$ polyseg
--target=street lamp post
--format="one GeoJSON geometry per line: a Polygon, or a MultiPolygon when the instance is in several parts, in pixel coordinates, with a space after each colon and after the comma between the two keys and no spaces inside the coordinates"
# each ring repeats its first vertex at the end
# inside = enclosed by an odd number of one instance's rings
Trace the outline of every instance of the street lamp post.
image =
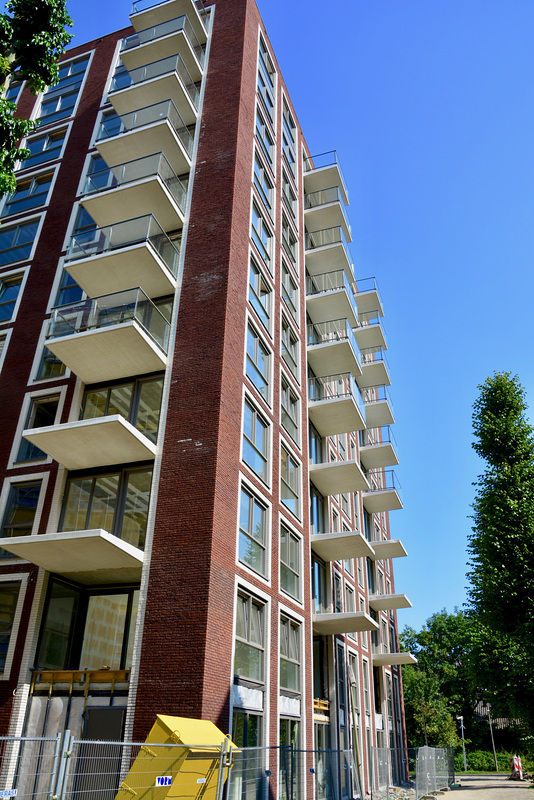
{"type": "Polygon", "coordinates": [[[456,716],[457,720],[459,720],[461,728],[462,740],[463,754],[464,772],[468,772],[467,771],[466,753],[465,748],[464,727],[463,716],[456,716]]]}

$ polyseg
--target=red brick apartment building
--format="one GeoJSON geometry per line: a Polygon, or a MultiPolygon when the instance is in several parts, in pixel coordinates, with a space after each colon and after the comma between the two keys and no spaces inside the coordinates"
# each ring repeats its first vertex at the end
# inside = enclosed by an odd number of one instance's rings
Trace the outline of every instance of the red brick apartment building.
{"type": "Polygon", "coordinates": [[[68,729],[79,735],[144,740],[157,712],[212,720],[240,745],[292,744],[310,750],[358,748],[367,766],[371,746],[404,746],[400,665],[414,659],[399,652],[395,609],[409,605],[406,595],[395,593],[392,559],[407,553],[390,535],[388,512],[402,507],[390,467],[396,464],[380,298],[374,278],[356,279],[348,250],[347,191],[335,153],[310,154],[254,0],[135,2],[129,27],[70,50],[61,61],[60,82],[36,98],[15,81],[8,90],[21,115],[42,119],[38,130],[26,140],[31,155],[19,166],[17,190],[0,203],[0,394],[4,411],[0,448],[0,606],[1,734],[42,735],[68,729]]]}

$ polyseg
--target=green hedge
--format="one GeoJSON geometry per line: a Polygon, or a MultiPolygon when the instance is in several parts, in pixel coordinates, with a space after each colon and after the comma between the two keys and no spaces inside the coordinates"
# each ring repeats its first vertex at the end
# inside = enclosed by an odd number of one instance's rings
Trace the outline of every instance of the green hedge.
{"type": "MultiPolygon", "coordinates": [[[[468,771],[479,772],[495,772],[495,761],[493,751],[479,751],[466,752],[466,758],[468,771]]],[[[509,759],[513,755],[520,755],[517,753],[513,753],[497,752],[497,759],[499,772],[511,772],[509,759]]],[[[464,770],[463,753],[461,750],[455,753],[454,761],[455,765],[455,771],[460,772],[464,770]]],[[[531,768],[531,759],[523,756],[522,761],[523,770],[531,768]]]]}

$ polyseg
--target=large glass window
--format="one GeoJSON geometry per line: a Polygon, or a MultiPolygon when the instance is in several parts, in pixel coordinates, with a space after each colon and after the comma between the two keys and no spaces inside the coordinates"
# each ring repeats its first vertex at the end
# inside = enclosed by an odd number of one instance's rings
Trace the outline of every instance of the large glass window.
{"type": "Polygon", "coordinates": [[[262,480],[267,481],[268,473],[268,434],[269,428],[268,424],[254,407],[246,400],[244,407],[243,444],[243,460],[262,480]]]}
{"type": "Polygon", "coordinates": [[[20,583],[16,582],[12,583],[8,583],[0,582],[0,673],[4,672],[13,625],[20,589],[20,583]]]}
{"type": "Polygon", "coordinates": [[[300,426],[299,413],[299,400],[298,396],[291,386],[286,378],[282,375],[281,386],[281,421],[284,428],[295,442],[299,442],[299,430],[300,426]]]}
{"type": "Polygon", "coordinates": [[[263,40],[260,39],[259,56],[258,83],[258,92],[264,108],[271,122],[273,122],[274,118],[274,67],[263,40]]]}
{"type": "Polygon", "coordinates": [[[13,214],[20,213],[46,204],[49,191],[53,176],[53,172],[47,173],[20,180],[17,184],[17,188],[12,194],[8,196],[2,210],[2,216],[7,216],[13,214]]]}
{"type": "Polygon", "coordinates": [[[326,612],[328,607],[327,589],[326,568],[324,563],[312,557],[312,591],[313,613],[319,613],[326,612]]]}
{"type": "Polygon", "coordinates": [[[260,256],[267,266],[270,265],[272,250],[272,233],[265,221],[264,217],[254,202],[252,209],[252,213],[251,236],[253,241],[258,249],[260,256]]]}
{"type": "Polygon", "coordinates": [[[296,160],[295,155],[295,149],[296,133],[295,124],[287,103],[284,100],[283,109],[282,150],[285,161],[293,177],[295,177],[296,172],[295,167],[296,160]]]}
{"type": "Polygon", "coordinates": [[[298,323],[299,310],[298,307],[298,289],[297,284],[286,264],[282,260],[282,296],[289,311],[294,320],[298,323]]]}
{"type": "Polygon", "coordinates": [[[263,324],[270,331],[271,317],[272,288],[265,278],[253,259],[250,260],[249,280],[249,301],[263,324]]]}
{"type": "Polygon", "coordinates": [[[21,164],[21,169],[27,169],[48,161],[54,160],[59,158],[67,131],[65,127],[60,130],[57,130],[31,137],[27,139],[25,146],[31,153],[21,164]]]}
{"type": "Polygon", "coordinates": [[[301,560],[301,541],[299,537],[285,525],[282,523],[280,529],[280,581],[281,589],[295,599],[300,601],[300,582],[301,560]]]}
{"type": "Polygon", "coordinates": [[[236,620],[236,635],[234,661],[234,673],[240,678],[262,684],[264,680],[264,605],[257,599],[247,594],[239,592],[237,599],[236,620]]]}
{"type": "Polygon", "coordinates": [[[281,355],[288,368],[293,376],[298,378],[298,338],[287,320],[282,315],[281,330],[281,355]]]}
{"type": "Polygon", "coordinates": [[[247,335],[246,374],[260,394],[265,400],[269,401],[269,381],[270,355],[269,351],[254,328],[249,325],[247,335]]]}
{"type": "Polygon", "coordinates": [[[263,117],[259,111],[257,111],[256,118],[256,135],[262,149],[262,151],[268,160],[269,164],[273,164],[274,144],[274,140],[263,117]]]}
{"type": "Polygon", "coordinates": [[[59,82],[53,86],[48,87],[43,96],[41,107],[40,118],[42,125],[70,116],[73,112],[89,59],[89,54],[77,59],[59,64],[59,82]]]}
{"type": "Polygon", "coordinates": [[[127,383],[99,388],[88,388],[85,393],[80,419],[90,419],[105,416],[119,414],[132,423],[137,429],[153,442],[157,439],[163,384],[163,377],[132,381],[127,383]]]}
{"type": "MultiPolygon", "coordinates": [[[[25,423],[25,429],[46,427],[55,424],[56,414],[58,409],[59,395],[48,396],[31,398],[29,411],[25,423]]],[[[25,439],[22,439],[16,459],[17,462],[27,461],[46,458],[46,454],[35,445],[25,439]]]]}
{"type": "MultiPolygon", "coordinates": [[[[2,538],[31,535],[35,519],[41,486],[41,481],[29,481],[27,482],[19,482],[11,484],[4,513],[1,534],[2,538]]],[[[4,557],[14,557],[2,551],[4,557]]]]}
{"type": "Polygon", "coordinates": [[[29,259],[39,224],[38,219],[12,226],[2,225],[0,229],[0,267],[15,262],[29,259]]]}
{"type": "Polygon", "coordinates": [[[255,158],[254,169],[254,184],[262,200],[272,217],[272,212],[273,184],[260,158],[256,154],[255,158]]]}
{"type": "Polygon", "coordinates": [[[0,323],[7,322],[11,320],[13,316],[18,296],[21,288],[23,275],[11,275],[4,278],[0,278],[0,323]]]}
{"type": "Polygon", "coordinates": [[[267,518],[267,508],[250,492],[242,487],[240,499],[239,544],[239,560],[246,564],[264,577],[266,573],[266,554],[267,518]]]}
{"type": "Polygon", "coordinates": [[[300,514],[300,465],[283,445],[281,446],[280,467],[280,476],[281,480],[280,493],[281,502],[298,517],[300,514]]]}
{"type": "Polygon", "coordinates": [[[282,217],[282,243],[286,254],[294,265],[297,266],[297,239],[295,234],[293,231],[291,226],[285,216],[282,217]]]}
{"type": "Polygon", "coordinates": [[[300,626],[297,622],[285,617],[281,617],[280,624],[280,688],[295,692],[300,692],[300,626]]]}
{"type": "Polygon", "coordinates": [[[66,365],[61,362],[47,347],[44,347],[37,371],[36,378],[38,380],[42,380],[50,378],[60,377],[65,374],[66,369],[66,365]]]}
{"type": "Polygon", "coordinates": [[[318,491],[314,485],[310,483],[310,532],[313,534],[320,534],[325,533],[325,501],[323,496],[318,491]]]}

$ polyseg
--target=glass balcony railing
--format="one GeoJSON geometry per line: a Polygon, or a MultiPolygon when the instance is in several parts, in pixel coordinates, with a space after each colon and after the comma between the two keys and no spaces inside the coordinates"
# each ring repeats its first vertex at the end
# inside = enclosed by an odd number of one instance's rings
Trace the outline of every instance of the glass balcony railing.
{"type": "Polygon", "coordinates": [[[382,362],[387,366],[387,363],[383,349],[379,346],[375,347],[361,349],[362,365],[367,365],[382,362]]]}
{"type": "Polygon", "coordinates": [[[148,178],[157,176],[164,184],[179,208],[183,213],[185,208],[187,188],[174,172],[166,158],[162,153],[158,153],[101,170],[96,171],[87,176],[83,189],[82,194],[87,195],[106,191],[148,178]]]}
{"type": "Polygon", "coordinates": [[[191,156],[193,149],[194,139],[171,99],[123,115],[118,118],[114,117],[104,119],[100,125],[96,141],[100,141],[166,120],[174,131],[177,137],[181,142],[186,152],[191,156]]]}
{"type": "Polygon", "coordinates": [[[306,277],[306,292],[307,296],[314,296],[324,294],[342,289],[345,289],[348,298],[356,317],[358,317],[356,299],[351,285],[344,270],[338,270],[320,274],[319,275],[306,277]]]}
{"type": "Polygon", "coordinates": [[[363,417],[365,418],[365,413],[363,400],[359,389],[353,376],[351,373],[343,373],[330,376],[309,378],[308,385],[308,393],[310,402],[352,397],[357,404],[363,417]]]}
{"type": "Polygon", "coordinates": [[[153,249],[163,261],[171,273],[176,276],[179,262],[180,248],[177,242],[170,239],[151,214],[73,235],[70,241],[65,258],[66,262],[77,260],[129,247],[145,242],[153,249]]]}
{"type": "Polygon", "coordinates": [[[393,433],[389,425],[368,429],[359,432],[359,442],[361,447],[376,446],[387,444],[392,444],[396,449],[397,445],[393,433]]]}
{"type": "Polygon", "coordinates": [[[305,202],[305,209],[309,209],[336,202],[340,202],[344,206],[344,202],[339,187],[335,185],[335,187],[328,188],[305,194],[304,200],[305,202]]]}
{"type": "Polygon", "coordinates": [[[304,171],[305,173],[331,166],[337,166],[345,184],[345,182],[336,150],[310,156],[304,157],[304,171]]]}
{"type": "Polygon", "coordinates": [[[377,310],[372,310],[365,312],[360,312],[358,319],[360,327],[381,326],[381,313],[377,310]]]}
{"type": "MultiPolygon", "coordinates": [[[[158,2],[154,2],[154,0],[134,0],[132,7],[131,16],[141,12],[161,6],[165,4],[169,0],[159,0],[158,2]]],[[[202,9],[206,10],[206,6],[204,0],[196,0],[196,6],[200,5],[202,9]]]]}
{"type": "Polygon", "coordinates": [[[170,324],[156,306],[141,289],[136,288],[91,299],[74,304],[53,309],[47,334],[48,339],[56,338],[103,328],[117,326],[134,321],[138,323],[165,354],[167,353],[170,328],[170,324]]]}
{"type": "Polygon", "coordinates": [[[125,82],[124,73],[112,80],[110,88],[110,94],[116,91],[122,90],[132,85],[137,85],[156,78],[162,77],[169,74],[176,73],[179,79],[185,88],[196,110],[198,109],[199,97],[199,91],[180,55],[174,55],[134,69],[128,72],[129,80],[125,82]]]}
{"type": "Polygon", "coordinates": [[[393,470],[388,470],[379,469],[375,470],[370,470],[364,474],[369,482],[370,488],[368,491],[375,492],[388,490],[391,491],[399,491],[401,487],[399,482],[393,470]]]}
{"type": "Polygon", "coordinates": [[[205,49],[200,43],[189,20],[185,14],[180,17],[166,21],[135,33],[125,38],[122,42],[121,51],[125,51],[143,45],[174,33],[183,32],[202,67],[204,63],[205,49]]]}
{"type": "Polygon", "coordinates": [[[393,407],[388,389],[385,385],[377,385],[379,386],[366,387],[361,390],[363,400],[366,405],[371,403],[384,402],[388,403],[393,414],[393,407]]]}
{"type": "Polygon", "coordinates": [[[320,323],[307,324],[307,342],[308,346],[327,344],[335,344],[346,341],[350,344],[358,361],[360,361],[360,351],[351,327],[347,319],[341,319],[320,323]]]}
{"type": "Polygon", "coordinates": [[[306,251],[313,250],[322,247],[341,244],[348,248],[348,244],[341,226],[336,226],[318,231],[305,232],[305,247],[306,251]]]}

